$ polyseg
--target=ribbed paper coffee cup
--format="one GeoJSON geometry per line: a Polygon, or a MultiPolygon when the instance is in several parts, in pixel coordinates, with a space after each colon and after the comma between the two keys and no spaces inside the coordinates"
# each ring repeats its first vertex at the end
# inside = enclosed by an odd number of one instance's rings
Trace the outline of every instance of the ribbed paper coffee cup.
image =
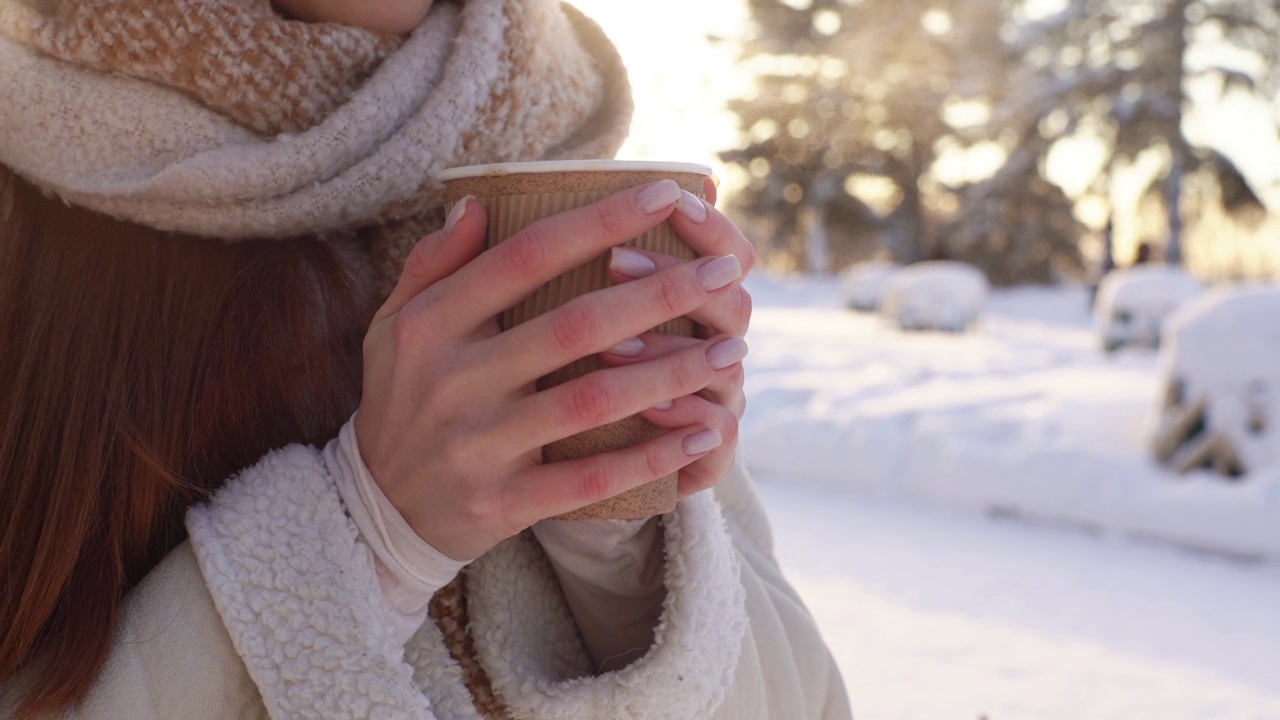
{"type": "MultiPolygon", "coordinates": [[[[537,220],[594,202],[616,192],[665,179],[675,180],[682,188],[701,198],[710,169],[699,164],[617,161],[559,161],[498,164],[453,168],[440,175],[446,186],[446,209],[465,196],[473,195],[485,206],[489,219],[487,247],[499,244],[537,220]]],[[[504,330],[558,307],[582,294],[611,286],[607,252],[539,288],[531,297],[499,316],[500,327],[504,330]]],[[[584,457],[631,446],[661,435],[664,431],[638,415],[584,432],[543,447],[544,463],[584,457]]],[[[565,515],[558,519],[643,519],[674,510],[677,498],[677,475],[672,475],[565,515]]],[[[688,259],[696,256],[666,221],[625,245],[688,259]]],[[[539,391],[607,366],[593,354],[538,380],[539,391]]],[[[680,317],[653,329],[658,332],[692,337],[693,322],[680,317]]]]}

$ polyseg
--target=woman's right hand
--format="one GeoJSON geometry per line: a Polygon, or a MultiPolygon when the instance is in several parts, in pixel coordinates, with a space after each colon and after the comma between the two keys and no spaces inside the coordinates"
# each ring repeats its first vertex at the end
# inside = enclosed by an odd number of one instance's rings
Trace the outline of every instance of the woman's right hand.
{"type": "Polygon", "coordinates": [[[629,448],[581,459],[542,464],[540,449],[546,444],[700,391],[734,367],[713,367],[706,351],[725,336],[710,338],[688,348],[641,363],[597,371],[549,389],[534,393],[536,379],[579,358],[606,350],[675,317],[685,316],[730,291],[742,277],[742,267],[734,255],[688,261],[638,280],[585,295],[502,334],[493,319],[547,281],[658,225],[673,213],[681,192],[673,181],[664,181],[610,196],[594,204],[539,221],[494,248],[482,253],[487,217],[481,204],[470,197],[458,203],[442,230],[423,239],[407,258],[399,283],[375,317],[364,343],[364,386],[355,428],[362,458],[383,492],[422,538],[453,559],[472,559],[539,520],[571,511],[667,475],[706,455],[730,435],[737,418],[728,410],[708,403],[697,423],[629,448]]]}

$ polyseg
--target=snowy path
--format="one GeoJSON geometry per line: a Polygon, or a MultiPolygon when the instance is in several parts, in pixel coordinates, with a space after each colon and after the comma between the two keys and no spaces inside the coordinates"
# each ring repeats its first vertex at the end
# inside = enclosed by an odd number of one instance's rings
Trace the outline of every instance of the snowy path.
{"type": "Polygon", "coordinates": [[[780,561],[815,615],[842,668],[858,720],[976,720],[983,715],[991,720],[1272,720],[1280,717],[1280,566],[1273,563],[1241,563],[1123,539],[1102,537],[874,497],[858,491],[798,486],[784,478],[758,478],[774,527],[780,561]]]}

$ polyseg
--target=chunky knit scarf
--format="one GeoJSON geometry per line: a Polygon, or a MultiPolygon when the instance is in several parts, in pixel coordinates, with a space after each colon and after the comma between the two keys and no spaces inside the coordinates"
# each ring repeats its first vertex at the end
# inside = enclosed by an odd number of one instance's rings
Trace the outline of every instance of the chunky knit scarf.
{"type": "Polygon", "coordinates": [[[418,237],[441,223],[442,189],[433,177],[446,166],[502,161],[611,156],[624,137],[632,108],[626,76],[614,49],[590,20],[555,0],[441,0],[415,32],[402,39],[335,24],[306,24],[283,19],[266,0],[0,0],[0,163],[68,202],[155,228],[231,240],[325,234],[370,227],[376,257],[383,258],[383,289],[399,272],[398,260],[418,237]]]}

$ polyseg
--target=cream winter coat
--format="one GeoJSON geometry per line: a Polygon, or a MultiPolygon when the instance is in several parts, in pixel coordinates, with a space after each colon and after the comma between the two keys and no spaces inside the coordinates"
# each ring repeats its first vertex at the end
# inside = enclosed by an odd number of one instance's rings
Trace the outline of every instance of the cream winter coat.
{"type": "MultiPolygon", "coordinates": [[[[355,532],[317,450],[293,446],[274,453],[227,485],[209,505],[193,509],[188,519],[191,540],[174,550],[128,597],[108,663],[87,698],[66,717],[142,720],[240,718],[477,718],[459,670],[430,621],[403,649],[390,644],[380,616],[369,554],[358,549],[355,532]]],[[[590,677],[587,657],[545,558],[527,533],[503,543],[466,570],[477,655],[514,717],[589,720],[604,718],[838,719],[851,717],[841,678],[806,609],[778,570],[767,522],[748,476],[738,469],[713,492],[689,498],[664,519],[668,597],[649,653],[621,671],[590,677]]]]}

